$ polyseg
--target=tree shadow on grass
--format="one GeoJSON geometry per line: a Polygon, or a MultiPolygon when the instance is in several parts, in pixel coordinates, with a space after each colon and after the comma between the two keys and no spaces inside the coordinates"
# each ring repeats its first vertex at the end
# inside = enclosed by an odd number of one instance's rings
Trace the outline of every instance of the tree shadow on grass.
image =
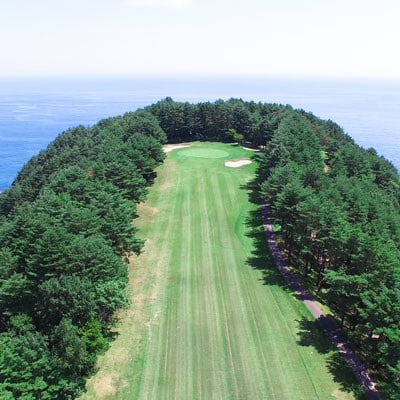
{"type": "Polygon", "coordinates": [[[262,201],[259,192],[259,182],[256,178],[241,186],[241,189],[247,191],[249,202],[258,206],[256,209],[250,211],[245,221],[246,227],[246,235],[253,240],[253,249],[252,254],[246,261],[247,265],[262,272],[263,282],[266,285],[271,285],[278,286],[288,292],[292,292],[285,281],[285,280],[279,272],[277,268],[268,245],[264,229],[261,209],[260,205],[262,201]]]}
{"type": "Polygon", "coordinates": [[[252,255],[246,260],[246,264],[253,268],[262,272],[262,277],[264,285],[272,285],[281,287],[286,291],[291,292],[284,279],[279,272],[269,249],[264,230],[261,213],[261,209],[251,210],[246,220],[247,231],[246,235],[252,239],[253,243],[253,248],[252,255]]]}
{"type": "Polygon", "coordinates": [[[334,346],[329,339],[323,332],[317,320],[311,320],[304,318],[298,321],[298,339],[297,343],[302,346],[307,347],[312,346],[318,353],[325,354],[330,352],[336,348],[334,346]]]}
{"type": "MultiPolygon", "coordinates": [[[[334,380],[339,384],[340,388],[343,392],[353,393],[357,400],[366,400],[367,398],[353,372],[348,364],[324,331],[331,329],[331,322],[326,316],[322,316],[319,320],[312,320],[305,318],[299,321],[298,344],[304,347],[313,347],[318,353],[326,355],[326,365],[334,380]]],[[[263,275],[263,280],[265,285],[277,285],[289,293],[294,295],[301,300],[310,300],[309,296],[297,287],[297,282],[292,282],[288,284],[278,270],[268,245],[264,228],[261,210],[258,206],[258,208],[250,212],[246,220],[247,234],[253,241],[253,251],[251,256],[247,260],[247,264],[253,268],[261,271],[263,275]]],[[[259,185],[256,179],[241,188],[247,190],[249,201],[254,204],[258,205],[262,204],[258,189],[259,185]]]]}
{"type": "Polygon", "coordinates": [[[357,400],[366,400],[367,398],[353,372],[343,357],[338,351],[334,344],[330,340],[321,327],[320,321],[304,318],[298,321],[298,344],[303,347],[310,347],[319,353],[326,355],[326,364],[327,368],[333,377],[334,381],[339,384],[340,388],[343,392],[351,393],[352,392],[357,400]]]}
{"type": "Polygon", "coordinates": [[[248,198],[250,203],[258,205],[262,204],[262,200],[260,194],[259,189],[261,181],[257,178],[256,178],[249,181],[245,184],[241,185],[241,189],[246,190],[247,192],[248,198]]]}

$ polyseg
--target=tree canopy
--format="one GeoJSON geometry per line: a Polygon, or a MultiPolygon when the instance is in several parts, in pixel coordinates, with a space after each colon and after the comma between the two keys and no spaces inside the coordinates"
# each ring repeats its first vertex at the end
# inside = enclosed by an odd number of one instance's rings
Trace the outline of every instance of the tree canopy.
{"type": "Polygon", "coordinates": [[[163,144],[166,138],[155,117],[148,112],[140,111],[101,121],[92,127],[75,127],[61,134],[47,149],[31,159],[20,172],[10,189],[0,196],[0,345],[2,350],[0,357],[0,398],[11,399],[74,399],[82,389],[85,377],[92,372],[97,354],[105,350],[109,339],[109,330],[114,311],[128,304],[126,289],[128,271],[125,259],[131,254],[141,252],[142,241],[136,238],[136,229],[133,223],[136,213],[136,204],[145,199],[148,187],[155,177],[155,169],[164,159],[163,144]]]}
{"type": "Polygon", "coordinates": [[[170,141],[199,140],[242,141],[261,150],[258,157],[259,167],[256,178],[261,201],[269,204],[275,225],[280,227],[280,243],[292,268],[327,305],[348,337],[353,347],[368,365],[388,398],[397,399],[400,388],[400,184],[398,172],[390,162],[377,155],[375,149],[362,149],[332,121],[324,121],[311,114],[282,105],[247,102],[235,99],[199,104],[177,103],[167,99],[147,108],[158,118],[170,141]]]}
{"type": "Polygon", "coordinates": [[[293,270],[298,273],[328,306],[356,349],[375,374],[388,398],[396,399],[400,390],[400,183],[397,169],[372,149],[362,149],[332,121],[324,121],[309,113],[284,105],[247,102],[238,99],[194,104],[177,102],[167,98],[142,110],[103,120],[90,127],[79,126],[69,129],[25,165],[10,188],[0,196],[0,397],[6,399],[69,399],[77,396],[82,389],[85,377],[92,372],[96,356],[107,348],[109,330],[114,312],[127,304],[126,288],[128,267],[124,259],[131,254],[140,252],[143,244],[136,236],[134,221],[137,204],[145,200],[148,187],[156,177],[155,168],[165,160],[161,144],[195,140],[236,141],[259,149],[256,183],[261,201],[269,204],[275,225],[280,227],[280,242],[293,270]]]}

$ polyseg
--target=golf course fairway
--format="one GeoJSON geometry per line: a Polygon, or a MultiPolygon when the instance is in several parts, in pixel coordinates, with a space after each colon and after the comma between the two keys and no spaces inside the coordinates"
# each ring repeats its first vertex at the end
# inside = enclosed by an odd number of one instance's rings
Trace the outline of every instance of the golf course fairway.
{"type": "Polygon", "coordinates": [[[229,168],[224,162],[250,160],[254,153],[237,145],[198,142],[168,152],[166,161],[157,171],[158,175],[146,202],[138,207],[139,218],[135,222],[146,241],[143,254],[131,258],[129,287],[132,303],[129,308],[120,313],[117,327],[118,335],[107,353],[99,358],[97,374],[87,382],[87,391],[81,399],[174,400],[250,400],[273,399],[278,400],[357,399],[351,388],[357,387],[345,363],[318,328],[303,304],[289,292],[271,264],[263,238],[262,224],[258,207],[249,202],[246,184],[254,177],[255,163],[229,168]]]}

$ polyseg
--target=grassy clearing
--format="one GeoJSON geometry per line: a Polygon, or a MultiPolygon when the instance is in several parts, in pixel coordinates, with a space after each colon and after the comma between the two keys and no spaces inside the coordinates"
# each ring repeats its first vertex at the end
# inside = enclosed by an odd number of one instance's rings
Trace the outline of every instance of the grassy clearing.
{"type": "Polygon", "coordinates": [[[146,399],[151,400],[226,399],[288,399],[355,399],[351,387],[356,387],[350,373],[310,316],[304,306],[289,293],[268,259],[258,209],[248,202],[247,192],[243,187],[254,175],[254,164],[232,169],[224,166],[224,161],[251,157],[253,153],[238,146],[215,144],[195,143],[191,147],[173,150],[158,173],[158,177],[146,203],[140,207],[138,223],[143,237],[147,239],[144,254],[132,259],[130,277],[133,307],[121,314],[118,337],[108,352],[99,361],[99,371],[87,384],[88,391],[82,399],[146,399]]]}

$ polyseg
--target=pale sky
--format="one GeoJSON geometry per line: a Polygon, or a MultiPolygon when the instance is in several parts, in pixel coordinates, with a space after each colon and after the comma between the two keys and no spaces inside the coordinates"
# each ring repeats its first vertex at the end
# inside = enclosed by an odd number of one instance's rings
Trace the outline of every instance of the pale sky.
{"type": "Polygon", "coordinates": [[[120,75],[195,76],[250,76],[358,77],[400,78],[400,0],[394,0],[4,0],[0,0],[0,77],[20,76],[111,76],[120,75]]]}

